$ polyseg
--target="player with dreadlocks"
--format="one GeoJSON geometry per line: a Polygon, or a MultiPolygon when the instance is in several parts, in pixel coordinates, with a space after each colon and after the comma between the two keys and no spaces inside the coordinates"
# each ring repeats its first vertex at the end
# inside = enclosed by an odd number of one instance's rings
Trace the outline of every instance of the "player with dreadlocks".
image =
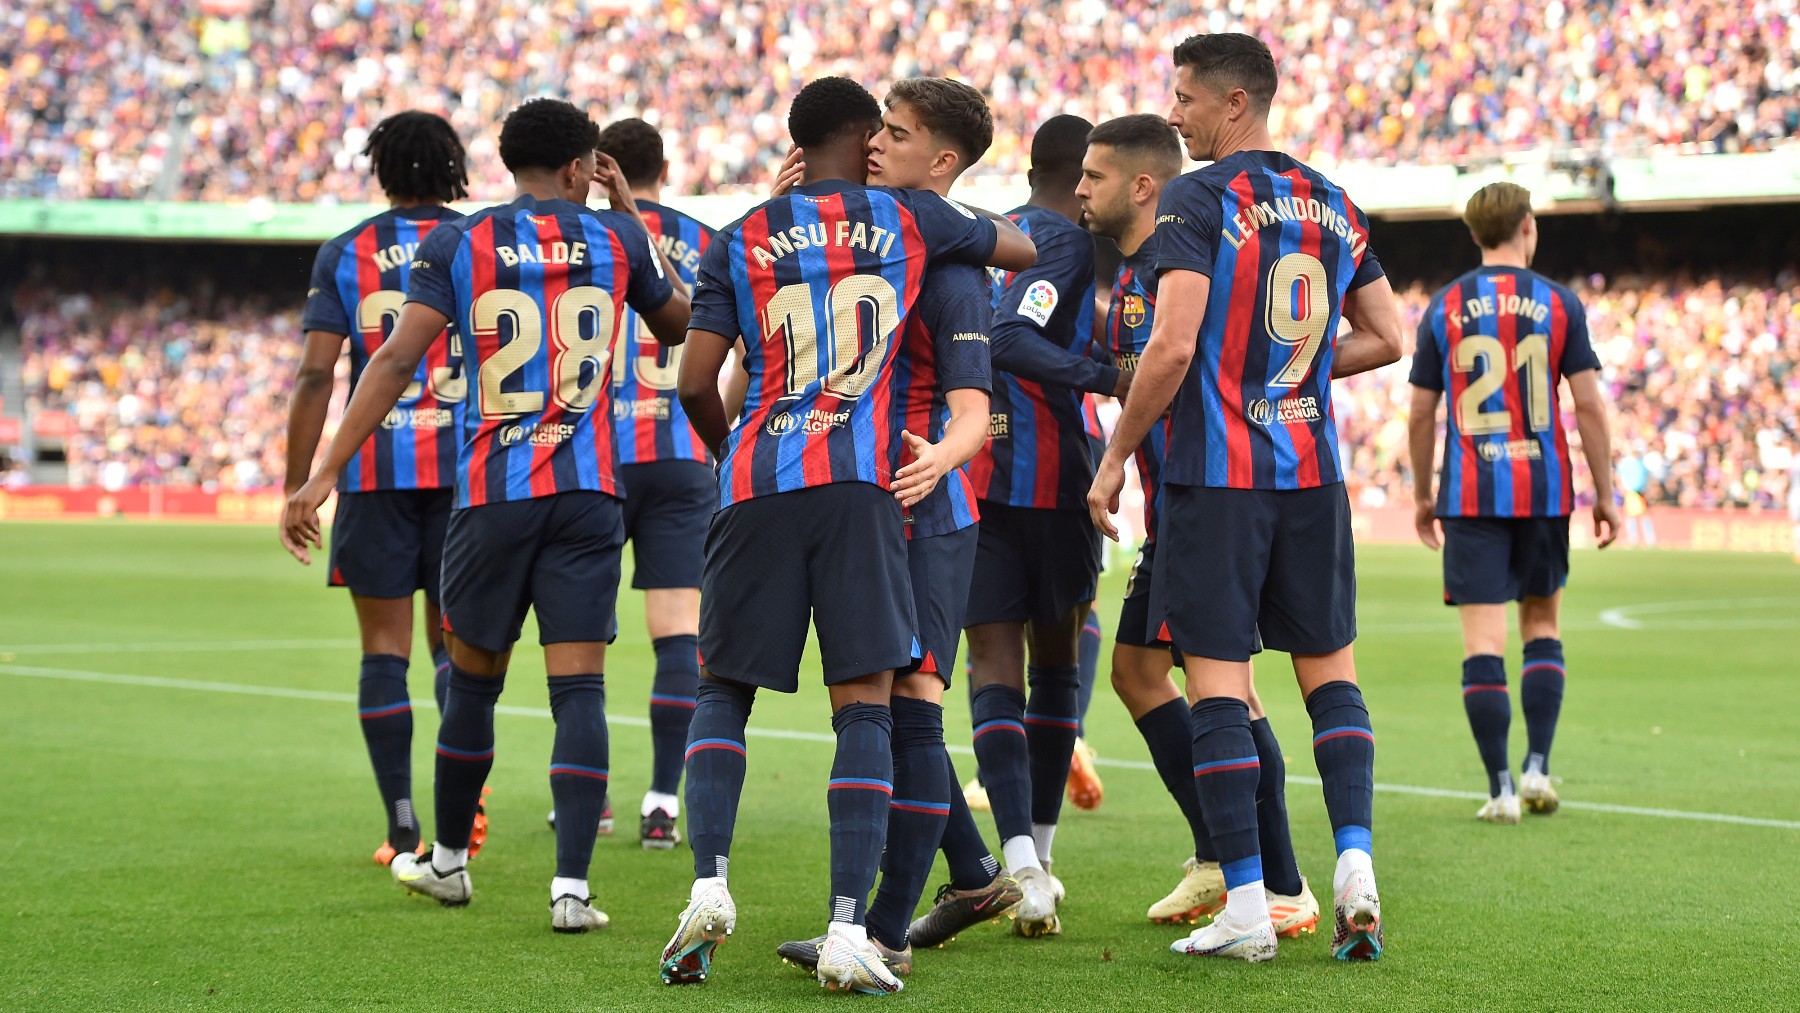
{"type": "MultiPolygon", "coordinates": [[[[349,587],[362,639],[357,713],[386,813],[386,838],[372,858],[385,866],[399,853],[423,848],[411,800],[412,717],[407,684],[415,591],[425,591],[425,630],[437,670],[434,688],[441,713],[448,670],[439,612],[439,572],[455,477],[457,439],[467,384],[455,333],[434,343],[397,405],[351,459],[338,481],[340,496],[330,548],[328,584],[349,587]]],[[[467,195],[464,146],[448,122],[432,113],[407,110],[377,124],[364,151],[391,206],[324,244],[317,255],[302,324],[306,340],[289,411],[285,491],[290,495],[304,483],[312,467],[330,400],[336,363],[348,340],[351,389],[394,325],[403,303],[414,249],[436,224],[462,216],[442,205],[467,195]]],[[[486,838],[484,815],[478,821],[476,841],[486,838]]]]}

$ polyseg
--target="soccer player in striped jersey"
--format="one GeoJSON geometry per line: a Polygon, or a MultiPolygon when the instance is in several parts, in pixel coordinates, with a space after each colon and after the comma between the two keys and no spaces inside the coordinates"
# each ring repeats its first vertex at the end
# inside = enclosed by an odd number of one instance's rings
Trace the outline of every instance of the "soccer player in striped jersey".
{"type": "MultiPolygon", "coordinates": [[[[399,851],[421,852],[424,847],[411,797],[412,712],[406,680],[413,638],[413,592],[425,592],[425,634],[435,665],[434,693],[440,713],[449,670],[439,620],[439,576],[445,529],[450,511],[458,430],[468,379],[453,340],[435,341],[383,424],[351,457],[338,482],[339,500],[331,541],[327,582],[349,588],[363,644],[357,697],[359,721],[386,815],[386,837],[372,858],[385,867],[399,851]]],[[[439,224],[462,216],[443,204],[466,196],[465,151],[453,128],[441,116],[408,110],[377,124],[364,151],[391,206],[324,244],[317,255],[302,321],[305,343],[288,415],[285,493],[292,494],[304,483],[312,467],[331,397],[336,363],[348,343],[351,390],[355,390],[373,353],[383,344],[398,315],[414,249],[439,224]]],[[[483,817],[471,848],[477,850],[486,827],[483,817]]]]}
{"type": "MultiPolygon", "coordinates": [[[[1074,221],[1080,210],[1074,193],[1091,123],[1066,114],[1048,119],[1032,137],[1031,201],[1009,214],[1039,247],[1039,263],[1024,273],[993,272],[995,390],[990,444],[969,468],[984,512],[965,624],[971,661],[971,714],[977,760],[1000,837],[1007,871],[1018,880],[1024,894],[1013,929],[1023,936],[1044,936],[1061,932],[1056,907],[1065,891],[1048,867],[1079,725],[1079,647],[1082,628],[1095,596],[1100,559],[1098,534],[1080,506],[1094,467],[1086,436],[1081,386],[1053,387],[1015,375],[1001,353],[1010,343],[1047,344],[1083,360],[1093,341],[1095,249],[1092,238],[1074,221]]],[[[1088,361],[1086,367],[1106,376],[1107,385],[1084,388],[1123,391],[1119,370],[1088,361]]]]}
{"type": "MultiPolygon", "coordinates": [[[[709,452],[691,427],[675,391],[683,346],[667,346],[649,339],[636,313],[626,310],[614,347],[612,407],[623,487],[625,532],[634,552],[633,588],[644,590],[646,622],[657,662],[649,699],[653,779],[640,805],[640,843],[648,849],[671,849],[678,843],[679,787],[689,722],[695,706],[698,678],[699,589],[707,524],[715,507],[717,490],[709,452]]],[[[644,224],[684,285],[691,286],[713,230],[691,217],[657,202],[669,170],[660,133],[644,120],[632,118],[612,123],[601,132],[599,150],[613,158],[628,181],[644,224]]]]}
{"type": "Polygon", "coordinates": [[[1266,119],[1279,77],[1268,47],[1253,37],[1236,33],[1192,36],[1174,48],[1175,98],[1170,115],[1193,160],[1213,163],[1170,182],[1159,199],[1157,234],[1158,307],[1139,372],[1088,500],[1095,520],[1111,538],[1126,458],[1140,447],[1173,401],[1167,437],[1149,615],[1183,654],[1194,732],[1193,773],[1227,889],[1225,910],[1172,948],[1179,953],[1261,961],[1277,954],[1258,837],[1259,757],[1251,724],[1251,656],[1261,641],[1289,654],[1314,725],[1314,751],[1336,844],[1334,954],[1341,959],[1375,959],[1382,948],[1379,900],[1370,856],[1374,739],[1354,671],[1354,563],[1349,514],[1330,407],[1330,381],[1397,361],[1403,342],[1399,309],[1377,259],[1369,252],[1367,219],[1330,180],[1274,148],[1266,119]]]}
{"type": "Polygon", "coordinates": [[[831,916],[815,969],[821,983],[882,995],[902,988],[868,939],[863,910],[880,861],[893,791],[891,684],[919,656],[901,510],[932,490],[912,477],[946,475],[950,449],[911,433],[904,443],[919,460],[896,470],[894,362],[917,307],[928,268],[949,262],[1027,268],[1036,256],[1024,235],[933,194],[865,186],[866,144],[880,122],[880,108],[861,86],[845,78],[822,78],[803,87],[790,108],[788,128],[806,163],[802,182],[722,231],[702,260],[679,392],[696,430],[720,458],[720,509],[709,530],[701,616],[702,679],[689,739],[686,794],[696,877],[676,932],[663,952],[660,973],[669,984],[704,981],[715,945],[735,928],[735,907],[727,887],[727,863],[746,764],[744,730],[757,688],[794,692],[810,617],[816,627],[838,746],[826,793],[831,821],[831,916]],[[716,381],[727,352],[739,337],[745,337],[748,392],[736,426],[728,425],[716,381]]]}
{"type": "Polygon", "coordinates": [[[1458,607],[1463,633],[1462,693],[1465,711],[1487,774],[1490,799],[1476,815],[1484,821],[1513,824],[1521,818],[1521,804],[1537,813],[1555,812],[1560,800],[1548,777],[1548,759],[1563,696],[1565,673],[1558,615],[1569,568],[1569,523],[1574,501],[1570,450],[1557,396],[1566,379],[1582,446],[1595,485],[1594,534],[1602,549],[1614,540],[1622,522],[1614,502],[1608,412],[1581,304],[1571,290],[1528,269],[1539,237],[1527,189],[1502,181],[1484,187],[1471,197],[1462,216],[1481,252],[1481,266],[1462,275],[1433,297],[1420,323],[1410,379],[1414,387],[1410,423],[1416,529],[1425,546],[1443,549],[1444,603],[1458,607]],[[1507,755],[1511,713],[1504,658],[1508,632],[1506,603],[1518,601],[1520,635],[1524,643],[1520,687],[1529,744],[1516,794],[1507,755]],[[1446,392],[1449,396],[1441,484],[1434,495],[1437,410],[1446,392]]]}
{"type": "Polygon", "coordinates": [[[516,199],[435,229],[414,255],[405,305],[389,339],[372,360],[319,470],[287,503],[283,539],[298,555],[317,542],[317,509],[356,448],[375,429],[446,325],[454,321],[476,380],[458,454],[455,508],[448,523],[443,566],[443,620],[451,657],[450,684],[437,744],[436,843],[429,858],[401,853],[389,867],[402,888],[453,906],[468,903],[472,892],[465,864],[476,803],[494,760],[494,711],[527,610],[536,612],[556,729],[548,777],[558,813],[556,871],[550,890],[553,929],[570,933],[603,927],[608,918],[592,906],[587,874],[606,791],[610,756],[604,710],[604,647],[612,639],[623,532],[609,396],[612,340],[628,305],[659,340],[677,344],[685,335],[689,304],[644,228],[622,173],[596,150],[598,126],[575,106],[556,99],[534,99],[513,110],[501,128],[498,148],[519,189],[516,199]],[[614,210],[591,211],[584,201],[597,178],[607,190],[614,210]]]}
{"type": "MultiPolygon", "coordinates": [[[[950,862],[951,892],[990,918],[1019,900],[1017,885],[999,869],[955,788],[956,774],[944,742],[942,700],[954,670],[977,538],[978,507],[962,466],[981,449],[988,435],[990,378],[986,273],[972,264],[948,263],[932,268],[895,360],[894,430],[926,435],[947,453],[939,461],[950,468],[928,495],[907,509],[906,547],[921,658],[918,670],[896,676],[892,690],[894,787],[879,888],[866,916],[870,939],[896,975],[910,972],[912,960],[909,925],[941,843],[950,862]]],[[[869,142],[868,178],[877,184],[947,194],[950,187],[990,146],[994,123],[984,97],[968,85],[940,77],[896,81],[886,96],[881,128],[869,142]]],[[[788,962],[812,969],[823,938],[781,944],[777,952],[788,962]]]]}
{"type": "MultiPolygon", "coordinates": [[[[1145,494],[1146,536],[1132,570],[1116,628],[1111,682],[1144,738],[1157,771],[1189,824],[1195,848],[1177,888],[1146,911],[1152,922],[1186,923],[1216,912],[1224,902],[1225,884],[1200,808],[1194,780],[1191,717],[1180,690],[1169,678],[1175,659],[1166,630],[1149,622],[1149,598],[1157,551],[1156,524],[1168,423],[1155,424],[1133,458],[1145,494]]],[[[1113,279],[1104,328],[1107,345],[1120,367],[1134,370],[1152,331],[1156,309],[1158,245],[1155,240],[1157,207],[1163,188],[1180,173],[1182,153],[1177,136],[1163,116],[1141,113],[1103,122],[1090,134],[1081,187],[1085,225],[1095,233],[1115,240],[1123,255],[1113,279]]],[[[1297,867],[1287,824],[1283,754],[1253,690],[1249,702],[1261,778],[1257,792],[1258,827],[1272,922],[1277,935],[1295,936],[1316,926],[1319,908],[1297,867]]]]}

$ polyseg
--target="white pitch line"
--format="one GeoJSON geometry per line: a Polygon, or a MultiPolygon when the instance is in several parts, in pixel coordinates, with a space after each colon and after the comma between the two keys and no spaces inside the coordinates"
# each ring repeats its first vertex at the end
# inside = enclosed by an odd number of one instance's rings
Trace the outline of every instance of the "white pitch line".
{"type": "Polygon", "coordinates": [[[151,641],[132,643],[81,643],[0,645],[0,655],[52,655],[130,653],[170,653],[355,648],[361,645],[356,639],[281,639],[191,642],[175,641],[151,641]]]}
{"type": "MultiPolygon", "coordinates": [[[[284,698],[354,704],[357,697],[348,693],[149,676],[0,664],[0,674],[56,680],[164,689],[175,689],[239,695],[284,698]]],[[[1800,830],[1800,821],[1567,800],[1561,803],[1564,808],[1614,814],[1796,830],[1800,830]]],[[[1485,800],[1486,796],[1478,792],[1376,782],[1376,792],[1448,799],[1485,800]]],[[[746,730],[751,737],[829,744],[836,742],[834,735],[813,731],[752,727],[746,730]]],[[[549,720],[551,712],[543,708],[497,705],[496,714],[549,720]]],[[[1154,771],[1150,762],[1098,758],[1097,765],[1118,769],[1154,771]]],[[[631,727],[648,727],[648,719],[633,715],[608,714],[608,723],[631,727]]],[[[1289,774],[1288,782],[1313,786],[1321,784],[1317,778],[1289,774]]],[[[972,755],[971,747],[956,745],[947,747],[953,753],[972,755]]],[[[431,708],[431,700],[415,700],[415,706],[431,708]]]]}

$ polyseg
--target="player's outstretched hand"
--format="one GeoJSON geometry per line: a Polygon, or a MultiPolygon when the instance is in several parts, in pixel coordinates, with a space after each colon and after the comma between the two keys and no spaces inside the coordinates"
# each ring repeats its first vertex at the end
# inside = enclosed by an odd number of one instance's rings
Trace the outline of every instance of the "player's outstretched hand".
{"type": "Polygon", "coordinates": [[[1621,516],[1617,506],[1609,500],[1595,503],[1593,510],[1594,532],[1598,548],[1603,549],[1613,544],[1622,528],[1621,516]]]}
{"type": "Polygon", "coordinates": [[[1103,458],[1087,497],[1091,518],[1097,529],[1109,539],[1119,542],[1119,534],[1110,517],[1120,509],[1120,495],[1125,479],[1123,465],[1112,460],[1110,454],[1103,458]]]}
{"type": "Polygon", "coordinates": [[[282,546],[303,564],[310,565],[310,548],[322,548],[322,539],[318,511],[330,494],[333,483],[315,475],[289,498],[285,506],[280,531],[282,546]]]}
{"type": "Polygon", "coordinates": [[[1420,540],[1426,547],[1435,551],[1440,548],[1441,542],[1435,510],[1435,503],[1431,501],[1415,502],[1415,528],[1420,540]]]}
{"type": "Polygon", "coordinates": [[[778,170],[770,192],[770,197],[779,197],[787,193],[800,183],[804,176],[806,165],[803,152],[798,146],[791,146],[778,170]]]}
{"type": "Polygon", "coordinates": [[[951,467],[948,454],[940,444],[933,444],[903,429],[901,437],[915,459],[897,471],[890,489],[903,507],[909,508],[928,496],[951,467]]]}

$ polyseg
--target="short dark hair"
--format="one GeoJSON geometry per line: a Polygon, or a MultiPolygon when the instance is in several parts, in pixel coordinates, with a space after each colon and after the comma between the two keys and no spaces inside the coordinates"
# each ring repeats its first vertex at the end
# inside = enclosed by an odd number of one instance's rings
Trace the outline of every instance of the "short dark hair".
{"type": "Polygon", "coordinates": [[[862,85],[847,77],[835,76],[816,79],[803,87],[793,100],[788,117],[788,127],[793,143],[803,149],[823,145],[849,130],[864,130],[881,116],[881,108],[872,95],[862,85]]]}
{"type": "Polygon", "coordinates": [[[1221,33],[1191,35],[1173,48],[1174,67],[1192,66],[1196,76],[1217,94],[1222,95],[1237,87],[1245,90],[1257,112],[1267,113],[1277,89],[1278,75],[1271,51],[1260,39],[1241,33],[1221,33]]]}
{"type": "Polygon", "coordinates": [[[389,197],[403,200],[448,202],[467,196],[466,151],[456,132],[442,116],[422,111],[404,111],[385,118],[371,131],[362,153],[371,160],[378,183],[389,197]]]}
{"type": "Polygon", "coordinates": [[[1131,114],[1102,122],[1091,131],[1087,139],[1088,145],[1108,145],[1123,162],[1135,168],[1139,167],[1165,181],[1179,174],[1182,162],[1182,150],[1175,131],[1165,118],[1156,114],[1131,114]]]}
{"type": "Polygon", "coordinates": [[[1093,129],[1093,124],[1080,116],[1062,114],[1045,121],[1034,134],[1030,151],[1033,186],[1067,184],[1071,189],[1079,183],[1089,135],[1093,129]]]}
{"type": "Polygon", "coordinates": [[[921,124],[935,136],[945,139],[962,155],[965,169],[979,160],[992,144],[994,130],[993,117],[985,99],[978,90],[962,82],[944,78],[913,77],[896,81],[887,93],[886,104],[891,108],[895,102],[905,102],[917,113],[921,124]]]}
{"type": "Polygon", "coordinates": [[[598,150],[610,156],[617,162],[629,185],[636,187],[655,186],[661,175],[665,158],[663,141],[660,134],[654,126],[639,118],[627,118],[610,124],[600,132],[597,144],[598,150]]]}
{"type": "Polygon", "coordinates": [[[533,169],[555,170],[597,150],[600,129],[587,114],[567,101],[551,98],[535,98],[522,103],[506,117],[500,133],[499,148],[503,164],[512,173],[533,169]]]}

